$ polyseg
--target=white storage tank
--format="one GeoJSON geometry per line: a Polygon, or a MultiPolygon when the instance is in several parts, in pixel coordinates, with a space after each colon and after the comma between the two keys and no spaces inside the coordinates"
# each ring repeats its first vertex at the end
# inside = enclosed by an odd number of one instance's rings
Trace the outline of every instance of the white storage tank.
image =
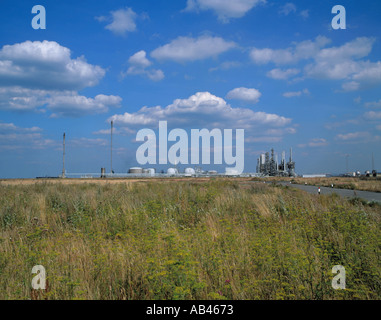
{"type": "Polygon", "coordinates": [[[185,174],[185,176],[189,177],[195,175],[196,173],[194,169],[192,168],[186,168],[184,172],[185,174]]]}
{"type": "Polygon", "coordinates": [[[157,171],[153,168],[147,168],[149,169],[145,169],[145,173],[150,176],[154,176],[156,172],[157,171]]]}
{"type": "Polygon", "coordinates": [[[226,168],[225,171],[225,175],[231,176],[235,176],[239,175],[239,173],[236,169],[232,168],[226,168]]]}
{"type": "Polygon", "coordinates": [[[134,167],[129,169],[129,174],[141,174],[143,173],[143,169],[139,167],[134,167]]]}
{"type": "Polygon", "coordinates": [[[174,168],[169,168],[167,171],[167,175],[172,176],[176,175],[178,174],[178,170],[174,168]]]}

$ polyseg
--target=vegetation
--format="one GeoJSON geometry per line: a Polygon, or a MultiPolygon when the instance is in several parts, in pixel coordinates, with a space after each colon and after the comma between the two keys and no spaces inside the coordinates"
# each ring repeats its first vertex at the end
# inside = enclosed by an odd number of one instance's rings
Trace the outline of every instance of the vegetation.
{"type": "Polygon", "coordinates": [[[334,186],[334,188],[354,190],[368,191],[375,192],[381,192],[381,177],[374,178],[376,177],[330,177],[328,178],[294,178],[288,179],[295,183],[300,184],[304,184],[306,183],[310,185],[318,186],[331,187],[332,183],[334,186]]]}
{"type": "Polygon", "coordinates": [[[381,299],[381,207],[377,205],[370,206],[360,201],[347,201],[337,196],[311,195],[296,189],[254,182],[219,179],[201,182],[193,179],[186,181],[163,181],[105,184],[78,184],[42,183],[27,185],[0,185],[0,299],[283,299],[381,299]],[[44,265],[47,274],[48,286],[45,292],[31,292],[32,268],[36,265],[44,265]],[[333,290],[331,284],[333,276],[331,271],[336,264],[346,268],[346,290],[333,290]]]}

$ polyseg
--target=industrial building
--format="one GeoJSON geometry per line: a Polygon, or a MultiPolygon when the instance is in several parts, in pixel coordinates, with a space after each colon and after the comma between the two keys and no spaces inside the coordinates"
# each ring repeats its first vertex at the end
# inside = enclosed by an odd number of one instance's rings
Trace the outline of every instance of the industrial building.
{"type": "MultiPolygon", "coordinates": [[[[112,177],[116,178],[127,177],[195,177],[215,177],[219,176],[242,177],[255,177],[268,176],[291,177],[295,177],[295,163],[292,158],[292,148],[290,151],[290,157],[288,162],[286,162],[286,154],[283,150],[280,163],[278,161],[278,155],[274,153],[274,149],[271,150],[271,156],[269,152],[261,154],[258,160],[256,173],[245,173],[239,172],[234,168],[225,168],[224,174],[214,170],[203,171],[201,167],[190,168],[186,168],[184,172],[180,172],[176,165],[174,168],[168,168],[165,173],[164,169],[159,173],[153,168],[131,167],[128,171],[128,173],[115,173],[112,167],[112,146],[113,122],[111,122],[111,144],[110,173],[106,173],[106,168],[102,167],[100,177],[103,178],[108,178],[112,177]]],[[[75,173],[67,174],[65,168],[65,157],[66,135],[64,132],[63,137],[63,166],[61,178],[65,178],[69,176],[79,176],[82,178],[91,178],[95,176],[99,177],[99,173],[75,173]]]]}
{"type": "Polygon", "coordinates": [[[257,173],[266,176],[294,177],[296,176],[295,169],[295,163],[292,158],[292,147],[290,150],[290,157],[288,162],[286,164],[286,154],[283,150],[280,164],[278,161],[278,155],[274,153],[274,149],[271,150],[271,157],[269,152],[261,154],[257,161],[257,173]]]}

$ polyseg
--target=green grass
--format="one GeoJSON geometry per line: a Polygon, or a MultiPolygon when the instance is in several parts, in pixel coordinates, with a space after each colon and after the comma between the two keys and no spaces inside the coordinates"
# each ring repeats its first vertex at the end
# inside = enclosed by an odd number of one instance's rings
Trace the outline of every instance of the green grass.
{"type": "Polygon", "coordinates": [[[96,184],[70,185],[44,183],[26,186],[0,186],[0,299],[265,299],[381,299],[381,207],[357,201],[347,201],[335,195],[325,196],[310,195],[299,190],[256,183],[243,183],[219,179],[206,182],[158,181],[129,184],[121,183],[100,186],[96,184]],[[42,294],[31,294],[32,269],[34,265],[44,265],[50,287],[42,294]],[[346,290],[332,290],[331,283],[333,277],[331,270],[334,265],[343,265],[346,269],[346,290]]]}

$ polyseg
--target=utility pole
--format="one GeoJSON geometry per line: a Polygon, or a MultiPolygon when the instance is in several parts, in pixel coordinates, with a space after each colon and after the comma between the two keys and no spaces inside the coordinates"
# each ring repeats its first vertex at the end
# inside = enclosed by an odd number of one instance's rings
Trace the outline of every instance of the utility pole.
{"type": "Polygon", "coordinates": [[[346,173],[349,173],[348,164],[348,162],[349,154],[347,154],[345,155],[346,159],[346,173]]]}
{"type": "Polygon", "coordinates": [[[66,136],[64,132],[63,137],[63,165],[62,174],[62,178],[63,178],[67,177],[65,175],[65,142],[66,136]]]}
{"type": "Polygon", "coordinates": [[[113,140],[113,121],[111,121],[111,166],[110,164],[111,170],[111,176],[113,173],[112,160],[112,156],[113,140]]]}

